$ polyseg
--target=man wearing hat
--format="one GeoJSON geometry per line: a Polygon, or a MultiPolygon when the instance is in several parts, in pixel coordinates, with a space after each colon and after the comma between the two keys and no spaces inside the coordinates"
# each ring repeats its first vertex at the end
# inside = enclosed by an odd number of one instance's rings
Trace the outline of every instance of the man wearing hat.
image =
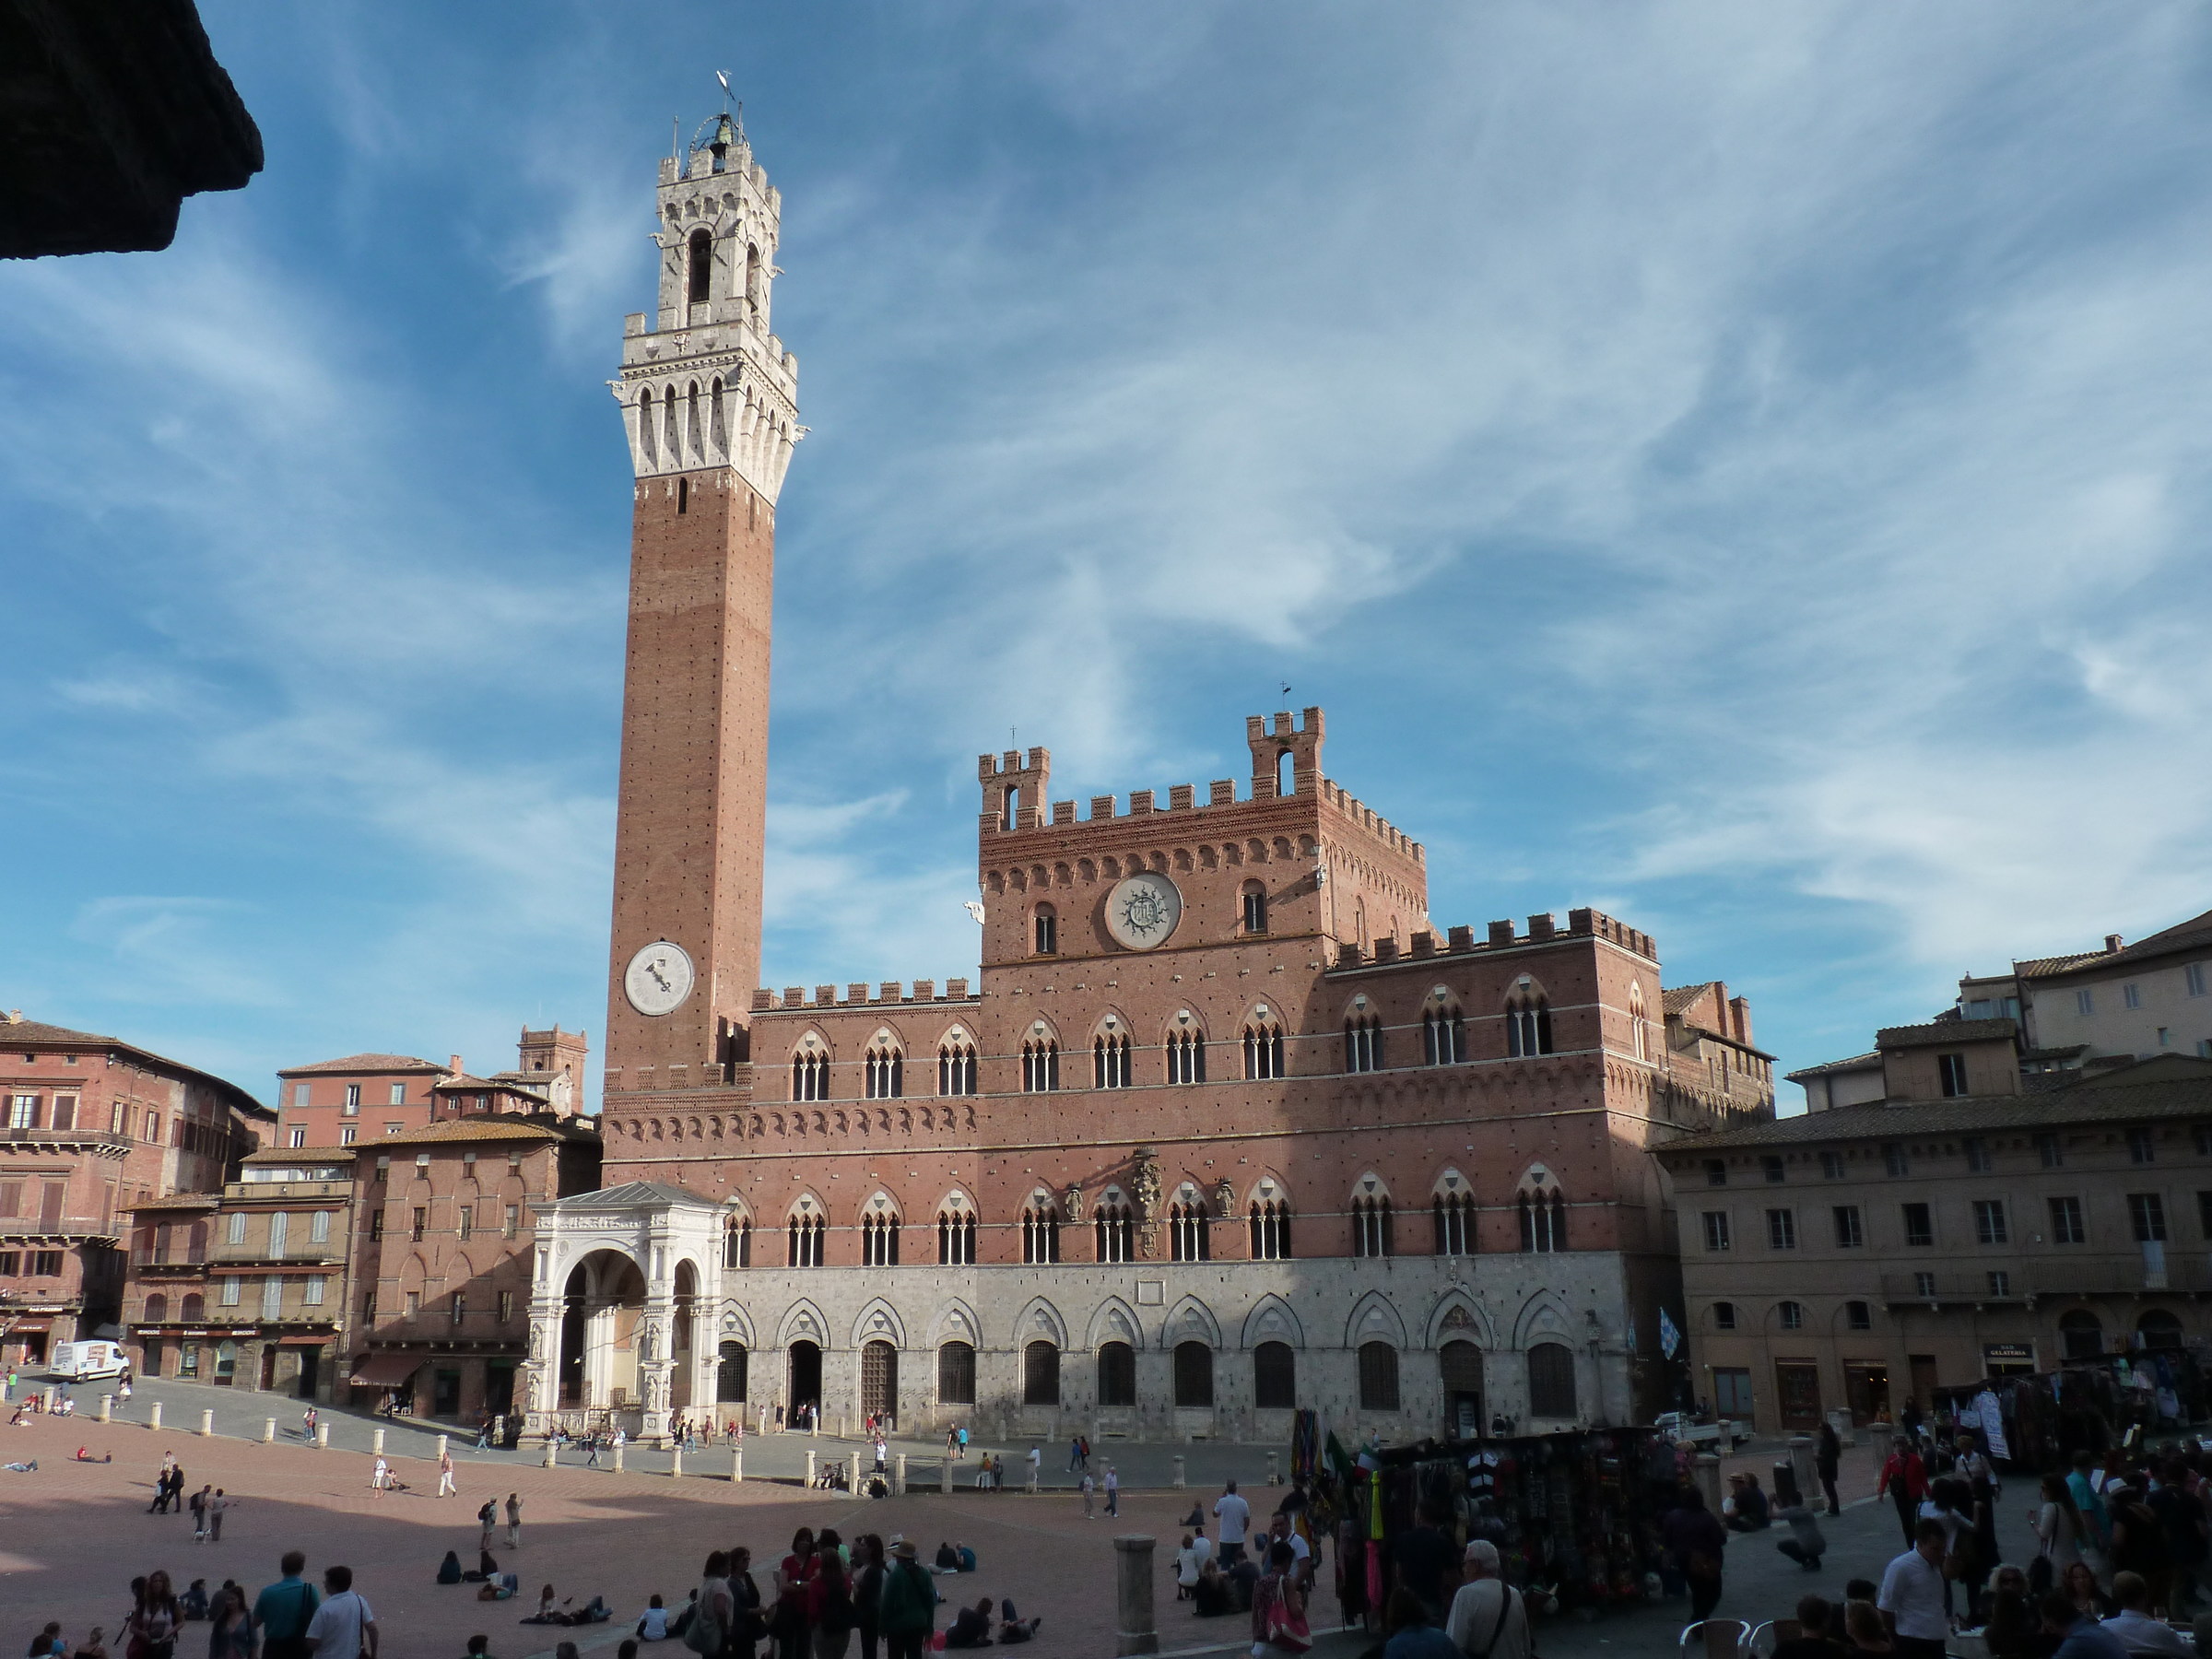
{"type": "Polygon", "coordinates": [[[934,1631],[936,1593],[929,1572],[920,1563],[915,1544],[902,1535],[895,1535],[888,1547],[891,1558],[885,1578],[878,1628],[888,1648],[888,1659],[919,1659],[934,1631]]]}

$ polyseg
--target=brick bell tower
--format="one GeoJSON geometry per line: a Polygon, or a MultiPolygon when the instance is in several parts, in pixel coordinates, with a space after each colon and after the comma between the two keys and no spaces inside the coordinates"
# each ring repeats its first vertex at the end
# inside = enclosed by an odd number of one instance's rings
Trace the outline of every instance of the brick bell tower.
{"type": "Polygon", "coordinates": [[[726,113],[704,124],[682,156],[661,161],[656,209],[661,260],[657,312],[627,318],[620,379],[609,383],[623,410],[635,476],[629,619],[610,953],[606,1088],[610,1093],[715,1083],[739,1056],[760,953],[775,501],[801,428],[796,422],[795,361],[770,329],[781,202],[736,123],[726,113]]]}

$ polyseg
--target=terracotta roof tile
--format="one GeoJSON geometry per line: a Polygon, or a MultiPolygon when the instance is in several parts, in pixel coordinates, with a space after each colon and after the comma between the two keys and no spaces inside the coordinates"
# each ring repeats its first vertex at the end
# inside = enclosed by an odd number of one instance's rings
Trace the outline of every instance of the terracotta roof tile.
{"type": "Polygon", "coordinates": [[[1705,982],[1700,983],[1663,989],[1662,994],[1663,1009],[1665,1014],[1677,1014],[1703,997],[1717,982],[1705,982]]]}
{"type": "Polygon", "coordinates": [[[1879,1068],[1880,1055],[1878,1051],[1804,1068],[1784,1075],[1787,1080],[1796,1081],[1808,1077],[1826,1076],[1836,1073],[1879,1068]]]}
{"type": "Polygon", "coordinates": [[[543,1142],[597,1137],[595,1125],[570,1120],[548,1120],[540,1116],[504,1115],[469,1118],[386,1135],[357,1147],[356,1152],[395,1145],[415,1145],[498,1140],[543,1142]]]}
{"type": "Polygon", "coordinates": [[[1877,1051],[1882,1051],[2012,1039],[2018,1032],[2017,1023],[2009,1018],[1972,1020],[1952,1018],[1919,1025],[1885,1029],[1877,1033],[1877,1051]]]}
{"type": "Polygon", "coordinates": [[[379,1053],[363,1053],[305,1065],[280,1069],[277,1076],[288,1077],[352,1072],[368,1073],[401,1071],[424,1071],[443,1074],[447,1068],[430,1061],[412,1056],[379,1053]]]}

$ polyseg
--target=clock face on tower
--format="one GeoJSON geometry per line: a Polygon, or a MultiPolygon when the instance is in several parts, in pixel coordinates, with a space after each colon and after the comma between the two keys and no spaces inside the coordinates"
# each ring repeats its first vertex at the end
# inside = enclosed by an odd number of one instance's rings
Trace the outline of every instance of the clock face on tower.
{"type": "Polygon", "coordinates": [[[1175,931],[1183,906],[1180,891],[1167,876],[1147,871],[1123,879],[1111,890],[1106,902],[1106,925],[1113,940],[1133,950],[1149,949],[1161,944],[1175,931]]]}
{"type": "Polygon", "coordinates": [[[624,974],[624,987],[628,999],[640,1013],[651,1017],[666,1016],[688,999],[695,982],[695,970],[689,956],[678,946],[662,939],[641,948],[632,958],[624,974]]]}

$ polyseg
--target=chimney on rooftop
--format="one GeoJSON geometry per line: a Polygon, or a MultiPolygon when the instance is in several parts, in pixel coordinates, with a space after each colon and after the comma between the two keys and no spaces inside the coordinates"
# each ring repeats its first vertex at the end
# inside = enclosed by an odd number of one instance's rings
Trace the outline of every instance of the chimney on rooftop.
{"type": "Polygon", "coordinates": [[[2117,934],[2107,934],[2104,940],[2104,949],[2106,954],[2116,954],[2122,950],[2124,943],[2122,935],[2117,934]]]}
{"type": "Polygon", "coordinates": [[[456,1075],[464,1073],[465,1069],[462,1057],[457,1054],[450,1055],[449,1070],[456,1075]]]}

